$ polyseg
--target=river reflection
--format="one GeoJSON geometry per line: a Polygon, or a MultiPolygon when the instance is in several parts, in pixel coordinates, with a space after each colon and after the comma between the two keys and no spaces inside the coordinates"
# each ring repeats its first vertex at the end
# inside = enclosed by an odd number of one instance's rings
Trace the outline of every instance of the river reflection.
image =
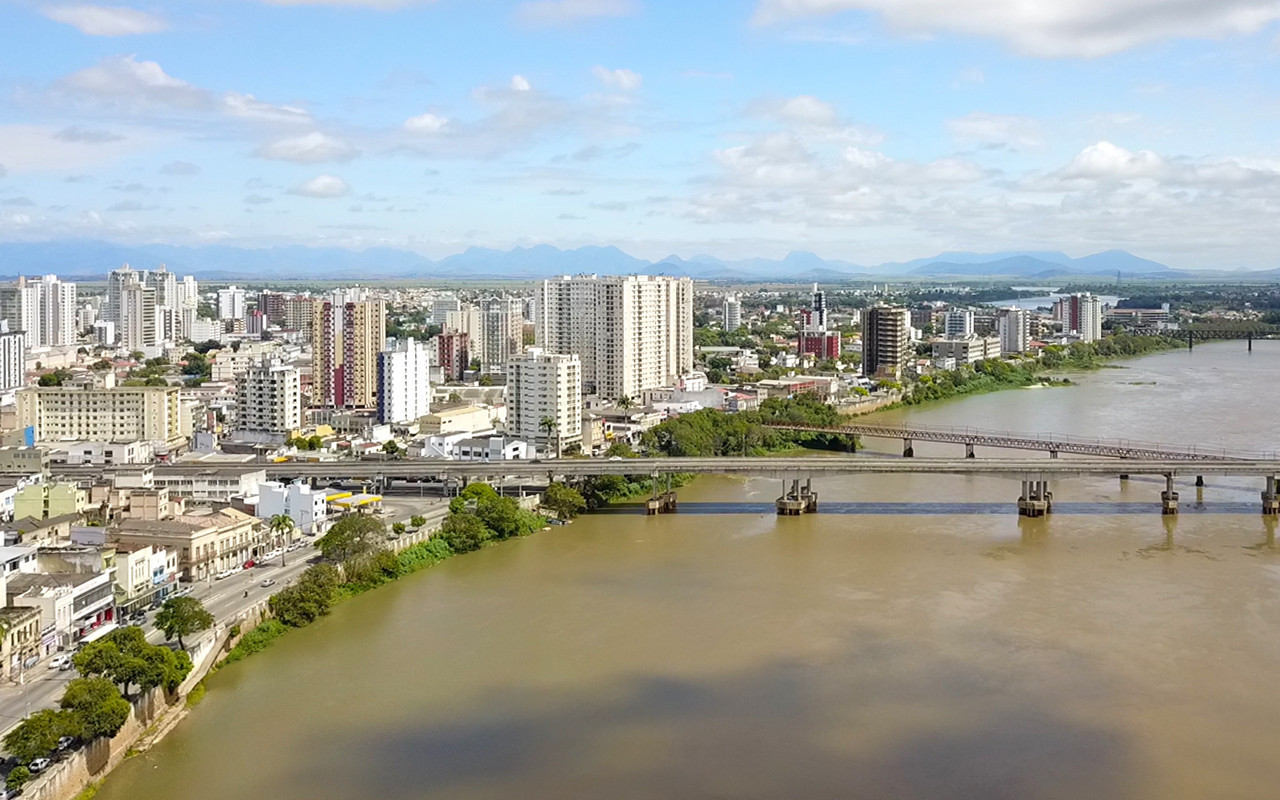
{"type": "MultiPolygon", "coordinates": [[[[856,476],[816,481],[822,513],[780,520],[771,512],[779,481],[710,477],[680,490],[680,514],[652,518],[624,512],[601,515],[458,559],[340,606],[331,617],[214,676],[202,706],[156,749],[126,763],[97,796],[101,800],[268,798],[849,798],[1271,798],[1280,779],[1280,694],[1269,689],[1280,669],[1280,558],[1273,522],[1258,514],[1258,481],[1210,479],[1202,494],[1180,485],[1187,514],[1163,518],[1156,509],[1162,482],[1066,481],[1054,485],[1056,514],[1034,521],[1009,513],[1019,485],[1003,478],[907,476],[856,476]]],[[[1058,431],[1112,435],[1127,414],[1148,439],[1163,426],[1191,441],[1210,434],[1241,442],[1280,431],[1258,364],[1279,367],[1280,350],[1256,346],[1253,361],[1227,345],[1157,356],[1087,377],[1077,388],[991,395],[891,416],[938,425],[992,414],[1012,428],[1034,430],[1032,407],[1058,431]],[[1243,387],[1212,409],[1195,408],[1195,373],[1210,364],[1243,387]],[[1116,389],[1134,375],[1158,376],[1137,395],[1116,389]]]]}

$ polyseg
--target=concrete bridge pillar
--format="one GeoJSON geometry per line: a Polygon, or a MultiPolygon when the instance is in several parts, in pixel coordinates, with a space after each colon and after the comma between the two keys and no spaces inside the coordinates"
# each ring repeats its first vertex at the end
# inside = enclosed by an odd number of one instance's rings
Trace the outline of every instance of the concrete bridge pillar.
{"type": "Polygon", "coordinates": [[[909,458],[914,456],[913,441],[908,438],[903,438],[903,458],[909,458]]]}
{"type": "Polygon", "coordinates": [[[1272,475],[1266,477],[1266,487],[1262,493],[1262,514],[1269,516],[1273,516],[1280,515],[1280,495],[1277,494],[1277,476],[1272,475]]]}
{"type": "Polygon", "coordinates": [[[1019,515],[1027,517],[1043,517],[1051,511],[1051,494],[1048,490],[1048,482],[1041,480],[1024,480],[1022,482],[1022,493],[1018,501],[1019,515]]]}
{"type": "Polygon", "coordinates": [[[1049,457],[1055,459],[1059,458],[1059,451],[1055,449],[1051,449],[1049,452],[1049,457]]]}
{"type": "Polygon", "coordinates": [[[1162,515],[1175,515],[1179,513],[1178,503],[1179,499],[1179,495],[1174,489],[1174,477],[1171,473],[1166,475],[1166,489],[1161,493],[1162,511],[1162,515]]]}
{"type": "Polygon", "coordinates": [[[806,478],[803,488],[799,479],[792,480],[789,489],[786,479],[783,480],[783,493],[777,500],[775,504],[777,516],[796,516],[817,511],[817,495],[812,490],[811,478],[806,478]]]}
{"type": "Polygon", "coordinates": [[[974,445],[971,443],[966,443],[966,458],[975,458],[974,445]]]}
{"type": "Polygon", "coordinates": [[[1195,485],[1197,487],[1205,487],[1204,475],[1197,475],[1195,485]]]}

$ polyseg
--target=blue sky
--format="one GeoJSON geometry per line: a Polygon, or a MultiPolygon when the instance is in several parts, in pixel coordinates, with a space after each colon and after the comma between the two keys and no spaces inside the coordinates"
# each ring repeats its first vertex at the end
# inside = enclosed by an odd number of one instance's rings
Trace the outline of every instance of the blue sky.
{"type": "Polygon", "coordinates": [[[1118,246],[1179,267],[1273,267],[1280,226],[1280,7],[1272,0],[1073,0],[1068,4],[1017,0],[434,0],[215,0],[104,6],[32,0],[0,0],[0,241],[80,237],[181,244],[398,246],[438,257],[473,246],[615,244],[636,255],[779,256],[796,248],[868,265],[950,250],[1062,249],[1074,256],[1118,246]]]}

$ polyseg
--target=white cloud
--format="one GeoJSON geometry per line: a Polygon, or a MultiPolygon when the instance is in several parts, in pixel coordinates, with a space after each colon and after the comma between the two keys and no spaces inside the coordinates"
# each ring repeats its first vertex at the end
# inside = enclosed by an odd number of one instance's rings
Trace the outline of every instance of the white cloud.
{"type": "Polygon", "coordinates": [[[616,69],[612,70],[598,65],[591,68],[596,78],[606,86],[624,91],[633,91],[639,89],[642,84],[642,76],[629,69],[616,69]]]}
{"type": "Polygon", "coordinates": [[[1164,159],[1152,151],[1142,150],[1135,153],[1103,140],[1086,148],[1061,172],[1062,177],[1070,179],[1111,180],[1127,180],[1147,178],[1158,178],[1168,173],[1168,165],[1164,159]]]}
{"type": "Polygon", "coordinates": [[[319,131],[314,131],[305,135],[283,138],[263,145],[255,150],[255,155],[263,158],[290,161],[301,163],[317,163],[333,161],[347,161],[357,157],[360,153],[354,146],[342,140],[319,131]]]}
{"type": "Polygon", "coordinates": [[[109,131],[86,128],[82,126],[75,125],[61,130],[55,134],[55,138],[68,142],[82,142],[92,144],[99,144],[122,141],[125,137],[109,131]]]}
{"type": "Polygon", "coordinates": [[[1029,2],[1025,0],[760,0],[755,15],[756,23],[767,24],[850,11],[864,11],[878,14],[890,28],[908,34],[950,32],[990,37],[1005,41],[1022,54],[1043,57],[1098,57],[1167,38],[1219,38],[1253,33],[1280,19],[1280,4],[1272,0],[1219,0],[1210,3],[1193,0],[1072,0],[1068,2],[1029,2]]]}
{"type": "Polygon", "coordinates": [[[318,176],[302,183],[290,189],[290,193],[303,196],[317,198],[336,198],[349,194],[351,190],[348,184],[340,177],[326,174],[318,176]]]}
{"type": "Polygon", "coordinates": [[[430,113],[425,113],[406,120],[403,127],[407,130],[417,133],[430,134],[439,133],[447,128],[450,121],[445,117],[430,113]]]}
{"type": "Polygon", "coordinates": [[[522,3],[516,10],[516,19],[526,24],[542,26],[566,25],[593,19],[614,18],[633,15],[639,11],[640,5],[636,0],[532,0],[522,3]]]}
{"type": "Polygon", "coordinates": [[[314,121],[312,115],[306,110],[295,106],[273,105],[260,101],[251,94],[243,94],[236,92],[226,92],[222,98],[222,110],[230,116],[243,119],[272,123],[290,123],[309,124],[314,121]]]}
{"type": "Polygon", "coordinates": [[[947,120],[946,125],[952,137],[963,145],[990,145],[1001,146],[1014,150],[1024,150],[1038,148],[1043,142],[1039,123],[1031,118],[1013,115],[999,115],[980,112],[973,112],[963,117],[947,120]]]}
{"type": "Polygon", "coordinates": [[[42,13],[51,20],[73,26],[86,35],[111,37],[154,33],[166,30],[169,26],[162,18],[130,8],[87,5],[61,5],[43,8],[42,13]]]}
{"type": "Polygon", "coordinates": [[[130,130],[130,136],[104,141],[86,141],[84,137],[58,135],[68,130],[50,126],[32,125],[0,125],[0,159],[12,173],[45,172],[59,172],[111,163],[129,154],[157,144],[152,132],[130,130]]]}
{"type": "Polygon", "coordinates": [[[195,110],[207,109],[213,104],[210,93],[187,82],[169,75],[155,61],[138,61],[135,55],[117,55],[107,57],[94,66],[72,73],[55,84],[54,91],[83,101],[136,107],[161,106],[195,110]]]}
{"type": "Polygon", "coordinates": [[[513,76],[510,82],[510,89],[515,92],[529,92],[532,88],[531,83],[523,76],[518,74],[513,76]]]}

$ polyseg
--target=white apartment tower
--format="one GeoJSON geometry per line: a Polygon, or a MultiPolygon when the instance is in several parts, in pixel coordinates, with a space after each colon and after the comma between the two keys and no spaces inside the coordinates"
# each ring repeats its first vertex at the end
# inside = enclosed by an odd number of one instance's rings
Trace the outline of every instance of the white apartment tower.
{"type": "Polygon", "coordinates": [[[237,380],[237,413],[236,438],[246,441],[269,442],[282,442],[294,431],[301,427],[300,373],[298,369],[273,360],[267,360],[262,363],[251,365],[237,380]]]}
{"type": "Polygon", "coordinates": [[[20,277],[15,284],[0,286],[0,318],[8,322],[9,330],[22,333],[27,348],[36,347],[44,344],[42,337],[42,306],[39,283],[29,283],[25,278],[20,277]]]}
{"type": "Polygon", "coordinates": [[[11,331],[7,320],[0,320],[0,392],[7,392],[22,387],[25,381],[25,344],[23,332],[18,331],[11,331]]]}
{"type": "Polygon", "coordinates": [[[538,450],[555,454],[562,453],[568,446],[582,443],[582,367],[577,355],[549,353],[535,347],[509,360],[506,367],[507,434],[535,444],[538,450]]]}
{"type": "Polygon", "coordinates": [[[429,413],[430,388],[429,383],[430,359],[428,346],[411,337],[399,340],[388,339],[385,350],[378,355],[379,390],[377,399],[378,405],[379,421],[385,423],[406,423],[415,421],[429,413]]]}
{"type": "Polygon", "coordinates": [[[481,302],[481,333],[480,342],[482,348],[479,352],[482,370],[486,372],[500,372],[509,359],[523,352],[523,301],[518,298],[491,298],[481,302]]]}
{"type": "Polygon", "coordinates": [[[974,335],[974,314],[971,310],[953,309],[944,314],[944,337],[950,339],[963,339],[974,335]]]}
{"type": "Polygon", "coordinates": [[[725,332],[733,332],[742,326],[742,307],[741,302],[736,294],[728,294],[725,298],[723,307],[724,325],[725,332]]]}
{"type": "Polygon", "coordinates": [[[40,320],[41,328],[41,343],[52,346],[74,344],[77,338],[77,288],[75,283],[60,281],[56,275],[45,275],[38,284],[41,298],[40,320]]]}
{"type": "Polygon", "coordinates": [[[581,362],[583,390],[607,400],[639,396],[643,390],[670,386],[693,369],[693,286],[692,279],[660,276],[599,277],[593,274],[544,280],[538,296],[536,339],[545,352],[577,355],[581,362]]]}
{"type": "Polygon", "coordinates": [[[135,277],[132,281],[125,283],[121,290],[119,298],[121,319],[117,331],[122,345],[133,350],[144,350],[157,344],[157,337],[155,289],[140,282],[135,277]]]}
{"type": "Polygon", "coordinates": [[[1085,342],[1097,341],[1102,338],[1102,309],[1100,297],[1089,293],[1078,293],[1064,296],[1055,302],[1052,316],[1063,323],[1064,332],[1075,333],[1085,342]]]}
{"type": "Polygon", "coordinates": [[[246,291],[233,285],[217,291],[219,319],[226,320],[244,319],[246,312],[246,291]]]}
{"type": "Polygon", "coordinates": [[[998,320],[998,332],[1000,343],[1001,355],[1024,353],[1029,349],[1030,338],[1030,315],[1026,310],[1015,307],[1000,309],[998,320]]]}

